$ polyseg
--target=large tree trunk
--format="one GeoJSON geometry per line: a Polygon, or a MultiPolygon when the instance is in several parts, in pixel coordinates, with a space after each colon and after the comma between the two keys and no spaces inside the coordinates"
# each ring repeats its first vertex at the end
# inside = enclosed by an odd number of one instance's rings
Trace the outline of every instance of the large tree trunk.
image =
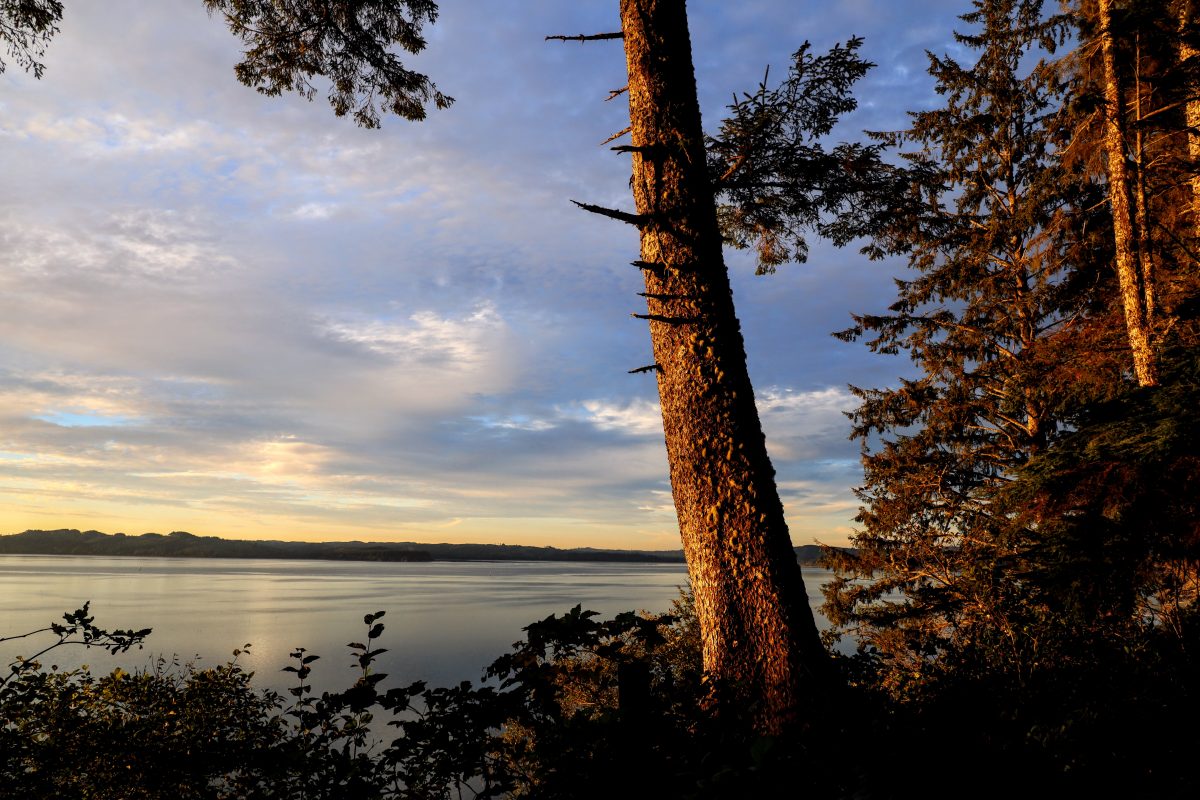
{"type": "Polygon", "coordinates": [[[742,335],[735,315],[709,176],[693,69],[684,0],[621,0],[621,16],[628,66],[633,168],[632,187],[638,213],[652,338],[673,494],[702,632],[704,667],[738,701],[755,703],[758,728],[772,733],[805,716],[824,690],[826,662],[787,529],[748,376],[742,335]]]}
{"type": "Polygon", "coordinates": [[[1133,358],[1135,375],[1140,386],[1152,386],[1158,384],[1157,367],[1151,340],[1151,321],[1145,304],[1147,288],[1144,277],[1141,273],[1131,207],[1133,188],[1125,152],[1124,107],[1116,64],[1115,47],[1111,30],[1111,0],[1098,0],[1099,30],[1103,68],[1104,100],[1104,146],[1106,158],[1110,205],[1112,214],[1117,268],[1128,336],[1133,358]]]}
{"type": "MultiPolygon", "coordinates": [[[[1188,96],[1185,102],[1185,121],[1187,128],[1188,153],[1191,163],[1192,174],[1190,180],[1191,195],[1192,231],[1194,236],[1200,235],[1200,99],[1193,95],[1193,89],[1189,83],[1188,96]]],[[[1200,55],[1190,41],[1190,32],[1195,17],[1194,0],[1183,0],[1179,7],[1179,57],[1181,62],[1191,61],[1200,55]]]]}

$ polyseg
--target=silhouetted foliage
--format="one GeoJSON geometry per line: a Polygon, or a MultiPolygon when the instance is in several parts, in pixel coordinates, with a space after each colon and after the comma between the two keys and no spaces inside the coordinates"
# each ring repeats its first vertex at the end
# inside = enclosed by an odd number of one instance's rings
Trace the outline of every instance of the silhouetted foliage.
{"type": "Polygon", "coordinates": [[[28,638],[43,642],[32,656],[20,658],[9,666],[9,674],[0,676],[0,689],[11,679],[20,677],[23,673],[40,669],[39,659],[52,651],[60,648],[76,646],[101,649],[111,654],[123,653],[135,646],[140,649],[145,638],[151,633],[151,629],[106,631],[94,625],[94,617],[89,614],[90,602],[86,602],[80,609],[63,614],[63,623],[55,622],[46,627],[22,634],[0,637],[0,643],[28,638]],[[36,638],[49,633],[51,641],[47,643],[36,638]]]}
{"type": "Polygon", "coordinates": [[[428,104],[447,109],[453,99],[441,93],[428,77],[405,67],[390,48],[397,47],[414,55],[424,49],[423,27],[437,20],[437,4],[428,0],[305,0],[283,3],[266,0],[203,0],[209,12],[222,15],[233,33],[247,45],[243,60],[234,68],[239,81],[267,95],[276,96],[292,90],[311,100],[319,89],[311,80],[320,75],[329,81],[328,100],[337,117],[351,114],[358,125],[372,129],[380,126],[380,111],[411,120],[425,119],[428,104]]]}
{"type": "MultiPolygon", "coordinates": [[[[442,93],[426,75],[406,68],[395,52],[396,47],[410,54],[420,53],[426,45],[422,29],[436,20],[439,8],[433,0],[292,0],[286,3],[269,0],[202,0],[210,14],[220,15],[245,46],[243,60],[234,67],[237,80],[270,97],[293,91],[311,101],[323,84],[327,85],[327,98],[336,116],[350,115],[360,127],[379,128],[381,113],[390,113],[407,120],[423,120],[430,105],[440,109],[449,108],[454,99],[442,93]]],[[[61,0],[0,0],[0,41],[16,64],[41,79],[45,65],[40,61],[50,40],[58,31],[63,12],[61,0]]],[[[0,58],[0,74],[6,65],[0,58]]]]}
{"type": "Polygon", "coordinates": [[[559,798],[768,796],[784,787],[837,787],[843,784],[841,773],[806,773],[815,746],[827,759],[833,748],[802,738],[762,738],[750,733],[754,709],[714,711],[711,683],[701,674],[698,624],[686,593],[667,616],[626,613],[604,621],[578,607],[527,626],[526,637],[486,669],[486,684],[430,687],[423,681],[392,687],[373,668],[379,655],[383,612],[366,615],[364,640],[348,644],[357,678],[346,691],[314,693],[310,679],[321,658],[298,647],[286,669],[297,681],[285,694],[255,690],[237,657],[213,669],[159,659],[150,669],[95,677],[86,669],[61,672],[28,662],[0,692],[0,797],[181,798],[408,798],[493,797],[559,798]]]}
{"type": "Polygon", "coordinates": [[[735,97],[717,135],[708,138],[709,168],[717,195],[719,220],[726,240],[738,248],[756,248],[759,273],[772,272],[785,261],[805,262],[809,250],[804,233],[809,230],[842,245],[865,233],[863,222],[890,182],[877,144],[840,143],[827,150],[824,141],[842,116],[858,108],[852,88],[874,65],[858,55],[863,40],[855,37],[816,56],[807,41],[794,53],[787,76],[776,87],[768,88],[769,71],[755,91],[735,97]]]}
{"type": "MultiPolygon", "coordinates": [[[[904,151],[912,197],[898,202],[878,237],[881,248],[907,256],[915,274],[897,282],[897,301],[883,314],[857,316],[845,339],[864,337],[876,353],[910,355],[918,374],[892,388],[855,390],[863,402],[853,415],[854,435],[863,442],[865,474],[855,551],[829,552],[839,576],[827,591],[826,613],[861,645],[858,656],[841,664],[872,719],[897,745],[877,754],[898,771],[935,749],[949,785],[989,774],[971,796],[1006,797],[1036,789],[1046,796],[1193,796],[1199,780],[1181,765],[1200,737],[1177,726],[1197,710],[1195,650],[1200,612],[1195,406],[1200,399],[1195,326],[1194,230],[1186,196],[1185,139],[1173,128],[1184,108],[1163,87],[1171,47],[1159,37],[1138,53],[1138,29],[1122,29],[1122,51],[1138,86],[1124,90],[1141,112],[1125,151],[1138,171],[1142,231],[1143,273],[1160,292],[1154,340],[1162,377],[1158,388],[1137,387],[1114,263],[1113,222],[1094,128],[1097,94],[1085,66],[1095,46],[1084,37],[1080,51],[1052,62],[1054,49],[1079,40],[1077,8],[1057,15],[1037,0],[977,0],[957,41],[977,54],[970,67],[949,56],[929,56],[943,105],[913,114],[911,130],[878,138],[904,151]]],[[[910,796],[876,782],[887,765],[867,778],[879,796],[910,796]]]]}
{"type": "MultiPolygon", "coordinates": [[[[33,73],[39,79],[44,73],[44,65],[40,60],[48,43],[58,31],[63,9],[61,0],[0,0],[0,39],[7,53],[19,67],[33,73]]],[[[0,58],[0,73],[4,72],[6,63],[0,58]]]]}
{"type": "Polygon", "coordinates": [[[855,326],[836,335],[849,341],[864,337],[875,353],[909,355],[919,374],[893,388],[852,388],[862,404],[851,416],[853,436],[862,442],[866,484],[860,488],[862,530],[853,537],[859,552],[835,558],[841,575],[828,590],[827,616],[883,656],[881,679],[901,694],[931,677],[945,655],[966,649],[995,648],[994,657],[1030,666],[1039,659],[1012,634],[1034,610],[1009,571],[1028,541],[1015,533],[997,499],[1017,468],[1055,439],[1076,389],[1064,397],[1059,373],[1073,367],[1059,342],[1087,298],[1063,290],[1081,249],[1073,239],[1072,216],[1094,199],[1083,176],[1056,161],[1054,150],[1070,133],[1055,110],[1066,91],[1044,48],[1054,46],[1067,33],[1062,18],[1042,19],[1040,0],[985,0],[962,19],[979,32],[956,37],[975,52],[976,62],[968,66],[951,57],[930,55],[930,68],[945,107],[913,114],[911,129],[877,138],[902,151],[910,183],[878,240],[881,248],[907,257],[913,276],[896,282],[898,298],[885,314],[855,315],[855,326]]]}
{"type": "MultiPolygon", "coordinates": [[[[1187,798],[1197,787],[1197,776],[1180,766],[1200,742],[1200,733],[1149,735],[1199,711],[1188,650],[1113,642],[1027,681],[1020,693],[998,672],[963,670],[918,704],[896,704],[880,691],[863,659],[838,659],[851,691],[838,697],[838,721],[817,730],[779,738],[752,733],[753,710],[720,705],[700,667],[699,629],[688,594],[682,594],[669,615],[621,614],[607,621],[577,607],[526,626],[526,637],[486,669],[486,683],[432,688],[422,681],[395,686],[373,668],[382,652],[384,611],[364,616],[364,637],[348,644],[355,681],[344,691],[314,693],[311,679],[322,658],[298,647],[285,669],[296,681],[285,693],[256,690],[237,658],[210,669],[160,658],[145,670],[94,676],[87,670],[50,670],[28,661],[0,691],[0,797],[86,797],[98,800],[177,798],[580,798],[713,798],[799,796],[838,798],[906,798],[931,791],[931,774],[915,769],[937,753],[936,785],[970,785],[971,797],[1112,795],[1187,798]]],[[[1188,648],[1200,645],[1195,611],[1184,618],[1188,648]]],[[[98,647],[132,640],[113,637],[88,622],[98,647]]]]}

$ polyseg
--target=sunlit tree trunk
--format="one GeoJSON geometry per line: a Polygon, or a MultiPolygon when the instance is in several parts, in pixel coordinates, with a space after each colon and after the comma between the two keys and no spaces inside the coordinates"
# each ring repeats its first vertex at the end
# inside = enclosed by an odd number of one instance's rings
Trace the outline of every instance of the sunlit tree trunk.
{"type": "Polygon", "coordinates": [[[1134,135],[1134,179],[1136,250],[1138,255],[1139,271],[1143,308],[1148,327],[1153,328],[1157,305],[1155,280],[1154,251],[1151,242],[1149,204],[1147,185],[1147,155],[1145,141],[1146,137],[1141,125],[1143,118],[1143,96],[1141,67],[1142,57],[1139,41],[1134,57],[1134,75],[1133,86],[1136,127],[1134,135]]]}
{"type": "MultiPolygon", "coordinates": [[[[1193,235],[1200,236],[1200,98],[1193,95],[1194,89],[1189,87],[1189,94],[1185,104],[1185,121],[1187,128],[1188,151],[1192,173],[1190,181],[1192,215],[1191,219],[1193,235]]],[[[1182,0],[1179,5],[1179,56],[1182,63],[1196,58],[1200,54],[1191,44],[1189,38],[1189,29],[1193,26],[1195,17],[1194,0],[1182,0]]]]}
{"type": "Polygon", "coordinates": [[[1137,240],[1134,229],[1131,197],[1133,188],[1125,151],[1125,137],[1121,88],[1117,72],[1115,47],[1111,30],[1111,0],[1099,0],[1098,7],[1104,90],[1104,143],[1114,235],[1117,268],[1128,336],[1133,358],[1136,379],[1141,386],[1153,386],[1158,384],[1157,367],[1151,340],[1151,324],[1145,304],[1145,288],[1137,251],[1137,240]]]}
{"type": "Polygon", "coordinates": [[[756,716],[760,730],[776,731],[805,716],[823,691],[825,659],[791,543],[748,376],[742,335],[734,310],[706,159],[684,0],[621,0],[621,17],[628,65],[633,167],[632,187],[638,213],[649,318],[673,493],[701,627],[705,669],[740,701],[760,704],[756,716]]]}

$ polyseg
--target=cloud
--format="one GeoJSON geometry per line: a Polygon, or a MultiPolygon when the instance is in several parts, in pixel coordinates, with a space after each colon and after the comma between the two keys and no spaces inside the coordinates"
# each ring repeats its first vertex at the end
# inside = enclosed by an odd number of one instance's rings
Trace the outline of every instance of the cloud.
{"type": "Polygon", "coordinates": [[[857,449],[848,443],[849,423],[845,414],[857,405],[857,401],[848,390],[838,387],[829,387],[805,392],[781,387],[772,387],[758,394],[757,404],[772,457],[782,461],[839,457],[845,458],[849,453],[856,453],[857,449]]]}
{"type": "Polygon", "coordinates": [[[463,319],[449,319],[427,310],[411,314],[405,324],[377,320],[355,323],[329,321],[324,324],[324,334],[335,340],[354,345],[397,362],[406,364],[419,363],[444,366],[450,370],[473,369],[480,367],[499,354],[492,352],[504,337],[504,322],[491,304],[483,304],[463,319]]]}
{"type": "MultiPolygon", "coordinates": [[[[627,157],[596,145],[627,122],[624,100],[602,100],[625,81],[619,43],[577,47],[543,42],[546,33],[615,29],[617,4],[495,0],[488,12],[448,3],[414,67],[429,72],[458,103],[418,126],[389,120],[382,131],[359,131],[318,102],[258,96],[232,79],[239,44],[193,0],[72,5],[40,82],[11,69],[0,78],[0,167],[7,189],[0,202],[0,486],[13,520],[91,524],[266,536],[376,536],[537,537],[565,544],[672,542],[675,531],[654,381],[626,371],[649,361],[647,328],[628,314],[641,310],[637,231],[575,210],[570,199],[630,208],[627,157]]],[[[728,258],[763,421],[790,514],[830,529],[847,524],[857,454],[840,413],[853,405],[842,384],[881,385],[902,369],[827,337],[854,312],[886,307],[896,264],[874,264],[814,242],[811,262],[758,280],[743,253],[728,258]]],[[[779,0],[743,3],[697,3],[690,9],[699,88],[709,129],[715,128],[731,93],[754,87],[769,61],[774,76],[805,37],[819,49],[859,32],[878,68],[864,83],[863,109],[844,129],[898,127],[932,96],[922,50],[943,50],[958,0],[922,3],[858,0],[813,11],[779,0]]]]}
{"type": "Polygon", "coordinates": [[[663,430],[661,410],[657,402],[636,399],[625,403],[602,400],[584,400],[575,407],[559,410],[564,418],[581,420],[591,425],[599,431],[612,432],[634,437],[653,437],[661,439],[663,430]]]}
{"type": "Polygon", "coordinates": [[[297,220],[306,221],[325,220],[331,218],[337,211],[339,207],[338,204],[332,203],[308,202],[298,207],[291,212],[291,216],[297,220]]]}

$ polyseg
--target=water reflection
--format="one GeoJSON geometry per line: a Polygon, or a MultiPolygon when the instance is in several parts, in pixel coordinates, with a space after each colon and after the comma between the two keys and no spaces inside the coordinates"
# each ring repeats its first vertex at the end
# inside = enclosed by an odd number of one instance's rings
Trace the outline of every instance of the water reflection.
{"type": "MultiPolygon", "coordinates": [[[[426,679],[438,685],[479,678],[484,666],[507,649],[528,623],[579,604],[608,616],[631,609],[666,610],[687,577],[682,565],[501,562],[369,563],[353,562],[73,557],[66,556],[0,556],[0,636],[41,628],[90,598],[98,625],[109,628],[155,628],[145,650],[116,657],[80,649],[52,659],[62,667],[86,662],[98,670],[145,667],[156,654],[200,657],[200,665],[219,663],[248,641],[254,647],[241,661],[257,673],[256,684],[283,689],[289,682],[281,670],[291,649],[300,646],[322,656],[312,679],[318,690],[346,686],[354,677],[346,644],[363,637],[362,615],[378,610],[387,610],[382,646],[389,649],[376,665],[396,682],[426,679]]],[[[810,602],[819,603],[819,586],[829,578],[823,570],[805,570],[810,602]]],[[[0,643],[4,665],[15,654],[33,652],[29,641],[0,643]]]]}

